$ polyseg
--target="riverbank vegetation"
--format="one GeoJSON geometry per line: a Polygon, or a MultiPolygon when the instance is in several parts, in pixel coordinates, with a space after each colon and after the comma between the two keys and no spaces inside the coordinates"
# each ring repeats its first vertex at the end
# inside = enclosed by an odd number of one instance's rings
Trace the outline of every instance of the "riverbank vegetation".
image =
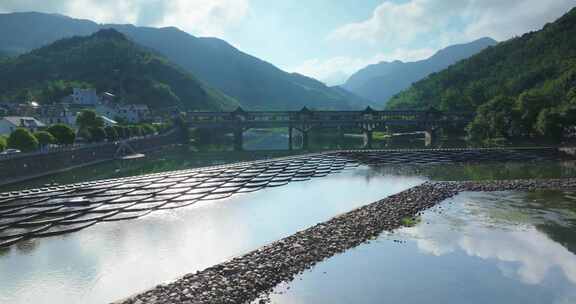
{"type": "Polygon", "coordinates": [[[4,136],[0,136],[0,152],[4,151],[6,149],[7,145],[7,140],[4,136]]]}
{"type": "Polygon", "coordinates": [[[32,152],[49,147],[52,145],[67,146],[77,143],[90,143],[113,142],[137,137],[157,135],[163,134],[172,128],[170,124],[153,124],[149,123],[107,126],[105,127],[101,118],[92,111],[84,111],[79,116],[78,124],[80,127],[77,131],[67,125],[61,124],[57,124],[36,132],[32,134],[28,129],[22,128],[18,128],[11,133],[8,138],[0,137],[0,151],[10,148],[19,150],[23,152],[32,152]]]}
{"type": "Polygon", "coordinates": [[[416,83],[409,89],[395,96],[387,105],[387,109],[427,109],[432,107],[444,111],[460,111],[477,112],[477,116],[467,128],[468,137],[473,140],[492,140],[500,138],[509,139],[520,137],[542,138],[559,141],[563,134],[569,133],[576,123],[576,8],[571,11],[555,22],[546,25],[542,30],[526,34],[489,48],[474,56],[416,83]]]}

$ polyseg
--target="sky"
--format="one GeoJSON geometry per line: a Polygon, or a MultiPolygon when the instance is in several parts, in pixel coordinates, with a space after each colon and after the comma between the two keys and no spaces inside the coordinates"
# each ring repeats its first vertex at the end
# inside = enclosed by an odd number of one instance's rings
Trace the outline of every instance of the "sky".
{"type": "Polygon", "coordinates": [[[0,12],[33,11],[61,14],[77,18],[89,19],[101,23],[128,23],[146,26],[175,26],[195,36],[209,36],[221,38],[243,51],[272,63],[288,72],[296,72],[313,77],[332,85],[341,84],[353,73],[369,64],[393,60],[412,61],[427,58],[439,49],[453,44],[469,42],[482,37],[490,37],[502,41],[540,28],[548,22],[552,22],[576,5],[575,0],[0,0],[0,12]]]}

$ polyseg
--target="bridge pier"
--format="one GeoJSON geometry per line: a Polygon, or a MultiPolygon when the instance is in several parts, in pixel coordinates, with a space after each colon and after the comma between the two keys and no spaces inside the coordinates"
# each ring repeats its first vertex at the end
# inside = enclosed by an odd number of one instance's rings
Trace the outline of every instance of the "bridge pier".
{"type": "Polygon", "coordinates": [[[312,128],[329,128],[338,127],[338,144],[344,147],[343,131],[349,129],[360,129],[364,136],[364,148],[372,148],[376,145],[373,136],[373,130],[389,125],[414,127],[419,131],[426,130],[426,145],[433,145],[438,136],[437,129],[443,127],[461,128],[474,118],[474,113],[443,112],[432,109],[425,111],[377,111],[368,107],[365,111],[312,111],[305,107],[300,111],[245,111],[240,108],[232,112],[188,112],[186,116],[188,126],[194,128],[211,128],[232,130],[234,137],[234,150],[243,151],[243,131],[252,128],[262,128],[289,127],[289,137],[288,150],[301,148],[305,150],[310,149],[310,132],[312,128]]]}
{"type": "Polygon", "coordinates": [[[302,149],[305,150],[309,150],[309,130],[303,129],[302,131],[301,129],[302,137],[302,141],[303,139],[302,145],[302,149]]]}
{"type": "Polygon", "coordinates": [[[373,148],[373,130],[365,130],[364,133],[364,148],[371,149],[373,148]]]}
{"type": "Polygon", "coordinates": [[[344,130],[342,126],[340,124],[337,128],[338,136],[338,143],[339,147],[340,147],[344,146],[345,142],[344,137],[344,130]]]}
{"type": "Polygon", "coordinates": [[[425,146],[428,147],[432,146],[436,144],[438,139],[438,129],[434,128],[428,128],[425,132],[425,146]]]}
{"type": "Polygon", "coordinates": [[[234,130],[234,151],[243,151],[243,128],[237,128],[235,129],[234,130]]]}
{"type": "Polygon", "coordinates": [[[363,148],[368,149],[372,149],[373,147],[373,132],[375,128],[376,130],[377,124],[373,123],[365,123],[360,125],[360,128],[364,134],[364,143],[363,148]]]}
{"type": "Polygon", "coordinates": [[[289,127],[288,130],[288,147],[289,151],[292,151],[293,149],[293,127],[289,127]]]}
{"type": "Polygon", "coordinates": [[[312,126],[308,124],[303,124],[305,125],[301,125],[295,128],[297,130],[301,133],[302,137],[302,150],[309,150],[309,133],[312,129],[313,128],[312,126]]]}

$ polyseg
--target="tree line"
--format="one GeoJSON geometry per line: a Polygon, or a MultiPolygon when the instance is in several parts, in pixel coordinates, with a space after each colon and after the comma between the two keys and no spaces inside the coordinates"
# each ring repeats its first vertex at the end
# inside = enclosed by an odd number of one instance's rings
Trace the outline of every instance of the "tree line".
{"type": "Polygon", "coordinates": [[[79,113],[77,120],[78,130],[76,131],[68,125],[62,124],[57,124],[40,131],[32,133],[28,129],[22,128],[17,128],[7,137],[0,136],[0,152],[8,148],[17,149],[23,152],[32,152],[53,144],[64,146],[74,144],[79,139],[86,143],[112,142],[137,137],[164,133],[172,127],[168,124],[137,124],[123,125],[105,126],[104,122],[101,117],[91,110],[86,110],[79,113]]]}
{"type": "Polygon", "coordinates": [[[444,111],[464,111],[477,113],[475,119],[466,129],[469,139],[480,141],[520,138],[534,138],[558,141],[576,125],[576,8],[572,10],[555,22],[547,25],[540,31],[534,32],[500,43],[456,64],[441,72],[432,74],[425,79],[415,83],[407,90],[394,97],[387,105],[387,109],[427,109],[432,107],[444,111]]]}

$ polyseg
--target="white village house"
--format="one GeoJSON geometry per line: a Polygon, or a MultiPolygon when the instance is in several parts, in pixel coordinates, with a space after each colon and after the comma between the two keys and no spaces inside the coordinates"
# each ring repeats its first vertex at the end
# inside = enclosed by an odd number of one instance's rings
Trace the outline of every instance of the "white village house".
{"type": "Polygon", "coordinates": [[[84,105],[95,105],[99,103],[100,103],[100,99],[97,94],[95,89],[89,89],[73,88],[73,91],[71,96],[72,98],[73,103],[84,105]]]}
{"type": "Polygon", "coordinates": [[[75,128],[76,122],[77,112],[71,110],[64,104],[54,104],[52,105],[45,105],[40,108],[38,112],[38,119],[49,126],[56,124],[65,124],[75,128]]]}
{"type": "Polygon", "coordinates": [[[31,132],[36,132],[40,128],[45,127],[45,124],[36,119],[32,117],[12,116],[7,116],[0,119],[0,135],[8,135],[18,128],[23,128],[27,129],[31,132]]]}

